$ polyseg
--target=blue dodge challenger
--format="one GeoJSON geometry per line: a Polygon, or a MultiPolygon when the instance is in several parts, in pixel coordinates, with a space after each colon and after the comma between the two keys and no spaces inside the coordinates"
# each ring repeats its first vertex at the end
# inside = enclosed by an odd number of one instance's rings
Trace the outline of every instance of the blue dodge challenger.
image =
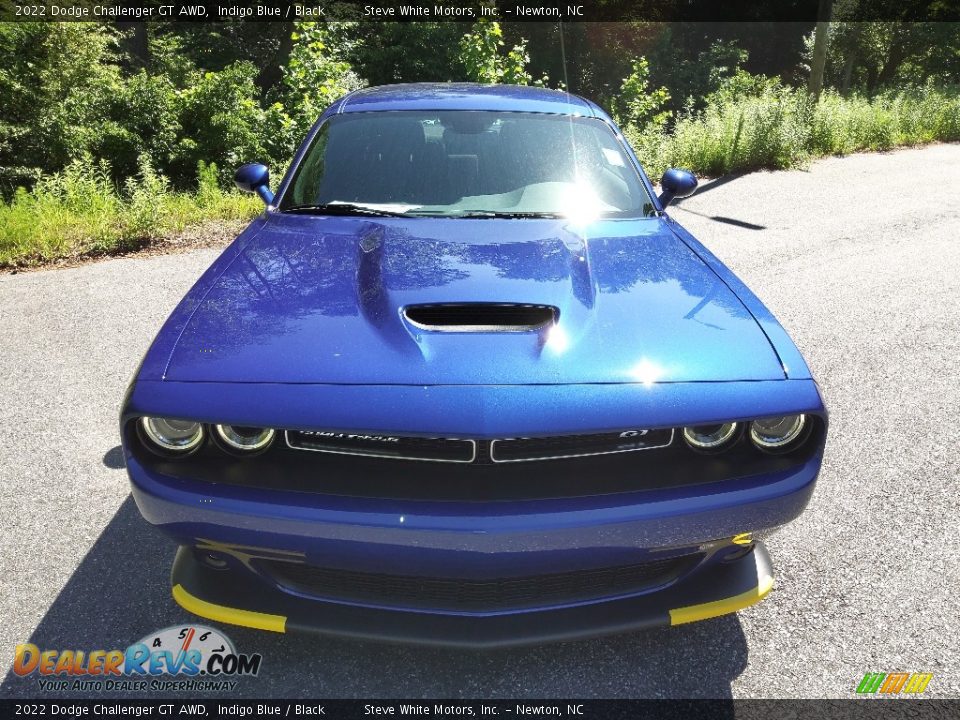
{"type": "Polygon", "coordinates": [[[385,640],[478,646],[547,641],[695,621],[737,611],[763,598],[773,587],[772,565],[761,538],[801,514],[811,495],[822,460],[828,420],[819,388],[792,340],[753,293],[665,211],[671,200],[694,192],[696,179],[683,170],[667,170],[658,196],[620,131],[598,105],[567,93],[530,87],[416,84],[364,89],[347,95],[322,113],[274,193],[264,165],[245,165],[236,172],[237,185],[260,195],[267,207],[207,270],[166,321],[130,385],[121,413],[121,435],[134,497],[144,517],[181,545],[172,570],[172,595],[183,608],[204,618],[273,631],[304,630],[385,640]]]}

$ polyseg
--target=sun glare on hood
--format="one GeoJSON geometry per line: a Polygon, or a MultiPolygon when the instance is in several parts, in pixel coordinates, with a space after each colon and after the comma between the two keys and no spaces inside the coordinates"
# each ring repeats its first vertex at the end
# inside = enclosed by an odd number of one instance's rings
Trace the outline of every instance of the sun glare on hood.
{"type": "Polygon", "coordinates": [[[629,374],[635,379],[647,386],[651,385],[664,376],[664,368],[658,364],[645,358],[644,358],[631,369],[629,374]]]}

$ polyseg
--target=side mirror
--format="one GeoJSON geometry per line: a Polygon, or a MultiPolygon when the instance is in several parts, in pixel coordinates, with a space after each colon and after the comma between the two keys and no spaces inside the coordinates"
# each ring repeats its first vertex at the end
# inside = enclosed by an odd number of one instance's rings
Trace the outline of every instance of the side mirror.
{"type": "Polygon", "coordinates": [[[250,163],[242,166],[236,170],[234,177],[235,185],[241,190],[247,192],[256,192],[266,205],[273,203],[274,195],[269,188],[269,170],[265,165],[257,163],[250,163]]]}
{"type": "Polygon", "coordinates": [[[660,183],[662,191],[659,197],[661,203],[665,208],[675,198],[682,198],[690,196],[697,188],[698,182],[695,176],[689,171],[681,169],[672,168],[665,171],[663,175],[660,183]]]}

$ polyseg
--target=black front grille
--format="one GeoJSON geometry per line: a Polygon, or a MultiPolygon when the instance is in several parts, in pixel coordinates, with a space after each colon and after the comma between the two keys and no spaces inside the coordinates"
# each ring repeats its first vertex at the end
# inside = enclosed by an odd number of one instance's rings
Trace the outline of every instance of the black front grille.
{"type": "Polygon", "coordinates": [[[286,431],[287,446],[294,449],[385,458],[446,462],[470,463],[475,459],[476,443],[472,440],[437,438],[425,438],[372,433],[351,433],[335,431],[286,431]]]}
{"type": "Polygon", "coordinates": [[[673,429],[631,429],[608,433],[569,435],[532,438],[515,438],[477,441],[469,439],[427,438],[379,433],[356,433],[336,431],[285,431],[287,445],[292,449],[365,456],[377,458],[483,464],[543,460],[552,460],[662,448],[672,445],[673,429]]]}
{"type": "Polygon", "coordinates": [[[537,438],[516,438],[491,441],[490,450],[491,459],[494,463],[557,459],[652,449],[669,446],[673,438],[673,429],[646,430],[642,429],[632,429],[610,433],[572,435],[537,438]]]}
{"type": "Polygon", "coordinates": [[[699,553],[632,565],[514,578],[487,580],[470,580],[381,574],[332,569],[277,561],[257,561],[258,568],[274,578],[279,584],[297,592],[328,599],[388,606],[468,611],[489,611],[562,604],[570,602],[595,600],[645,591],[670,583],[690,569],[703,557],[699,553]]]}
{"type": "Polygon", "coordinates": [[[404,309],[405,317],[415,325],[426,330],[446,332],[520,332],[538,330],[556,322],[559,312],[557,307],[542,305],[503,303],[446,303],[409,306],[404,309]]]}

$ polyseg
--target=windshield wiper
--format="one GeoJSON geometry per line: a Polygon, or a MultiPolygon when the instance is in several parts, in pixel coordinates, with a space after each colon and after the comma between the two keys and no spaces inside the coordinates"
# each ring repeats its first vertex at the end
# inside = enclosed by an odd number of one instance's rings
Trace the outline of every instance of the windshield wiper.
{"type": "Polygon", "coordinates": [[[460,214],[455,214],[448,217],[478,219],[489,218],[505,219],[530,218],[558,219],[565,217],[560,213],[525,211],[471,211],[460,214]]]}
{"type": "Polygon", "coordinates": [[[336,203],[297,205],[280,210],[285,213],[300,214],[352,216],[407,217],[407,213],[389,210],[357,204],[336,202],[336,203]]]}

